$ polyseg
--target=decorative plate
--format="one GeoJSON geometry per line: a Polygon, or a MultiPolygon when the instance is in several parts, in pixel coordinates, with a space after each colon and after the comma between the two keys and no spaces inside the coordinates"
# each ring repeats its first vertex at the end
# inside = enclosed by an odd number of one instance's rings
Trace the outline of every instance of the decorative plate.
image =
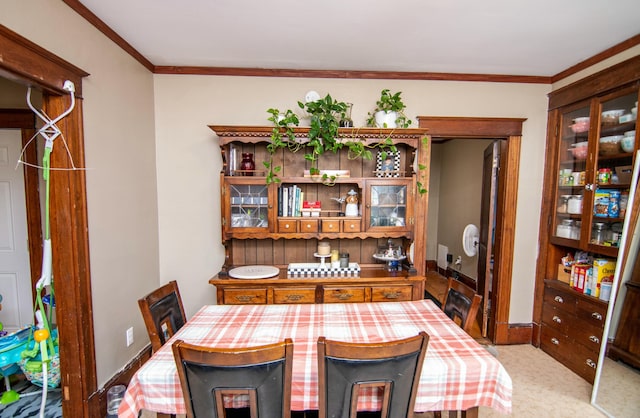
{"type": "Polygon", "coordinates": [[[305,96],[305,102],[307,103],[314,102],[320,99],[320,96],[318,92],[311,90],[313,91],[308,91],[305,96]]]}
{"type": "Polygon", "coordinates": [[[273,277],[278,275],[280,271],[279,269],[273,266],[261,265],[246,265],[248,266],[243,266],[232,269],[228,273],[230,277],[238,279],[257,279],[268,278],[273,277]]]}

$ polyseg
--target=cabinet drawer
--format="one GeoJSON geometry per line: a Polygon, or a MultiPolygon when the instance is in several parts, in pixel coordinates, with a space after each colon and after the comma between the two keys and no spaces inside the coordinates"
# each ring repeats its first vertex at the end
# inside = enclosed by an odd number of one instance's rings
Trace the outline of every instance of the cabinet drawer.
{"type": "Polygon", "coordinates": [[[545,325],[549,327],[554,329],[563,334],[567,334],[570,322],[575,322],[575,317],[573,317],[565,311],[556,308],[549,304],[545,303],[543,306],[542,321],[545,325]]]}
{"type": "Polygon", "coordinates": [[[323,299],[324,303],[335,303],[358,302],[364,302],[366,297],[365,287],[323,287],[323,299]]]}
{"type": "Polygon", "coordinates": [[[597,358],[598,354],[603,336],[603,328],[599,326],[593,326],[579,322],[568,327],[567,335],[578,343],[583,345],[594,352],[597,358]]]}
{"type": "Polygon", "coordinates": [[[576,310],[576,314],[579,319],[592,326],[603,328],[606,316],[607,309],[607,305],[603,303],[602,304],[591,300],[579,298],[577,301],[576,310]]]}
{"type": "Polygon", "coordinates": [[[563,310],[569,313],[574,313],[576,304],[576,296],[571,294],[572,293],[562,291],[551,287],[546,287],[544,293],[544,303],[551,305],[555,308],[563,310]]]}
{"type": "Polygon", "coordinates": [[[540,348],[556,359],[589,382],[593,383],[598,357],[598,350],[594,350],[586,347],[578,343],[571,338],[563,335],[558,331],[543,324],[541,332],[540,348]]]}
{"type": "Polygon", "coordinates": [[[322,232],[340,232],[340,220],[322,220],[321,227],[322,232]]]}
{"type": "Polygon", "coordinates": [[[572,346],[571,342],[565,334],[555,329],[543,324],[541,328],[540,345],[542,350],[557,358],[565,359],[570,358],[572,346]]]}
{"type": "Polygon", "coordinates": [[[299,232],[303,233],[318,232],[318,228],[319,222],[317,219],[311,219],[309,220],[303,220],[299,222],[299,232]]]}
{"type": "Polygon", "coordinates": [[[374,302],[397,301],[410,301],[412,296],[412,286],[381,287],[376,287],[372,287],[371,301],[374,302]]]}
{"type": "Polygon", "coordinates": [[[278,232],[283,233],[294,233],[298,232],[297,229],[297,221],[294,219],[278,219],[278,232]]]}
{"type": "Polygon", "coordinates": [[[240,304],[266,304],[267,298],[267,288],[246,289],[242,289],[224,289],[224,304],[231,304],[235,305],[240,304]]]}
{"type": "Polygon", "coordinates": [[[315,303],[315,288],[297,288],[274,288],[273,292],[274,304],[310,304],[315,303]]]}
{"type": "Polygon", "coordinates": [[[343,227],[342,232],[360,232],[361,230],[361,223],[359,219],[357,220],[344,220],[343,223],[343,227]]]}

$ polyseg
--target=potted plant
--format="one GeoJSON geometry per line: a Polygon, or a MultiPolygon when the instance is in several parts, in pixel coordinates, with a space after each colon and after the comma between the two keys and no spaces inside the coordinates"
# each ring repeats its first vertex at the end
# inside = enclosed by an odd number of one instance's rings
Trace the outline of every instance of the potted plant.
{"type": "Polygon", "coordinates": [[[386,128],[397,128],[395,127],[408,128],[412,122],[404,113],[406,106],[403,102],[401,96],[401,92],[391,93],[389,89],[382,89],[380,98],[376,103],[376,107],[373,111],[368,113],[367,126],[386,128]]]}
{"type": "MultiPolygon", "coordinates": [[[[388,138],[376,144],[370,145],[358,139],[356,135],[351,136],[339,134],[340,121],[348,117],[349,104],[336,100],[328,93],[324,98],[304,103],[298,101],[298,106],[310,116],[310,126],[306,140],[302,141],[295,137],[295,129],[299,124],[299,117],[291,110],[287,110],[283,113],[276,109],[272,108],[267,111],[271,116],[267,119],[274,124],[270,141],[267,149],[273,156],[279,148],[286,148],[292,152],[297,152],[304,148],[306,152],[304,158],[311,163],[310,172],[311,176],[320,176],[319,157],[326,152],[336,153],[344,147],[348,147],[348,159],[354,159],[359,158],[372,159],[372,148],[390,151],[397,151],[392,139],[388,138]]],[[[281,167],[273,166],[272,160],[264,163],[267,170],[267,184],[280,181],[276,174],[281,171],[281,167]]],[[[321,181],[327,185],[334,185],[336,177],[322,174],[321,181]]]]}

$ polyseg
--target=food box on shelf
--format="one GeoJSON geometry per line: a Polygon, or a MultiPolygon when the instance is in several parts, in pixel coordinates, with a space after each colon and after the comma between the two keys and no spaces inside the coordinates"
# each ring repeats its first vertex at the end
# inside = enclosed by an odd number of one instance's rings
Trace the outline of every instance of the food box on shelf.
{"type": "Polygon", "coordinates": [[[615,273],[616,265],[616,261],[610,259],[600,258],[594,260],[593,265],[593,279],[595,294],[592,290],[591,295],[595,297],[599,297],[600,295],[601,283],[604,281],[613,282],[613,278],[615,273]]]}
{"type": "Polygon", "coordinates": [[[571,269],[572,268],[564,266],[561,262],[558,266],[558,268],[557,279],[565,283],[570,284],[571,270],[571,269]]]}

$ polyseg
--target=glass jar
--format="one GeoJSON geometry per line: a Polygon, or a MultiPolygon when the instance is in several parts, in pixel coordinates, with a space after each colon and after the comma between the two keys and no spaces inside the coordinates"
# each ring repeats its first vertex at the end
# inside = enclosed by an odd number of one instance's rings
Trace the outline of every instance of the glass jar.
{"type": "Polygon", "coordinates": [[[574,224],[573,220],[567,219],[563,219],[559,225],[557,225],[556,232],[556,236],[562,238],[571,238],[571,232],[573,227],[574,229],[574,224]]]}
{"type": "Polygon", "coordinates": [[[591,237],[591,243],[599,245],[604,245],[606,241],[610,240],[610,231],[606,223],[600,222],[595,222],[592,224],[591,237]]]}
{"type": "Polygon", "coordinates": [[[349,266],[349,253],[340,253],[339,260],[340,264],[340,268],[348,268],[349,266]]]}
{"type": "Polygon", "coordinates": [[[581,214],[582,212],[582,195],[570,195],[572,196],[568,199],[567,208],[567,213],[572,214],[581,214]]]}
{"type": "Polygon", "coordinates": [[[567,213],[568,207],[568,201],[570,197],[570,195],[562,195],[559,200],[557,211],[559,213],[567,213]]]}
{"type": "Polygon", "coordinates": [[[253,176],[252,170],[253,172],[255,169],[255,163],[253,159],[253,154],[251,153],[242,153],[242,160],[240,168],[243,172],[244,177],[245,176],[253,176]]]}

